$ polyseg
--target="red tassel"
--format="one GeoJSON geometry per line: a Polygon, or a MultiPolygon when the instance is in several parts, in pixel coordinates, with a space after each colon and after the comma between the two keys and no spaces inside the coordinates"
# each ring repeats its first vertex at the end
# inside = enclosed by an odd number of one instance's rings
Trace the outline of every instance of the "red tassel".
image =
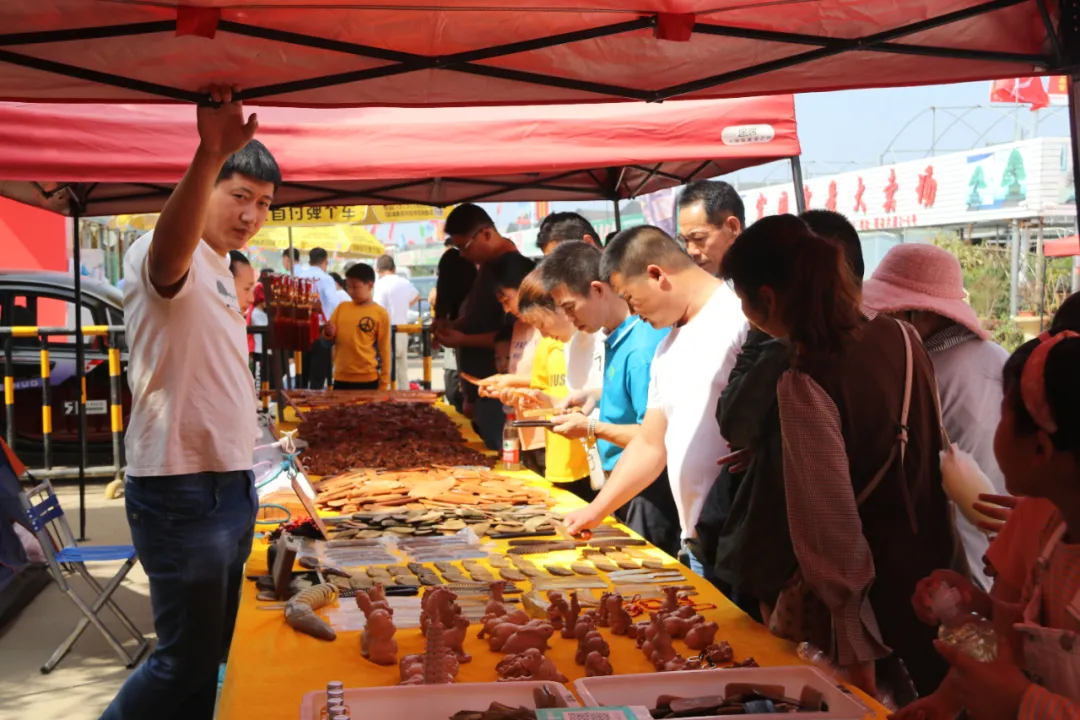
{"type": "Polygon", "coordinates": [[[655,27],[655,38],[662,40],[681,42],[688,42],[691,38],[695,21],[695,15],[691,13],[684,14],[661,13],[657,14],[657,23],[655,27]]]}
{"type": "Polygon", "coordinates": [[[216,34],[221,16],[221,8],[205,7],[194,7],[181,5],[177,7],[176,36],[195,36],[213,39],[216,34]]]}

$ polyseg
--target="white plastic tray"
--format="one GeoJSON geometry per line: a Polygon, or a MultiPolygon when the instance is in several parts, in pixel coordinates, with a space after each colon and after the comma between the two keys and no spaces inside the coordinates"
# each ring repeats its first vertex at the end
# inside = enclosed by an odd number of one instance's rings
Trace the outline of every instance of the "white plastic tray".
{"type": "MultiPolygon", "coordinates": [[[[563,698],[569,707],[578,707],[577,701],[563,685],[553,682],[520,681],[516,682],[376,687],[345,690],[345,702],[350,708],[352,717],[367,720],[446,720],[460,710],[486,710],[492,702],[518,707],[535,708],[533,689],[545,686],[554,694],[563,698]]],[[[301,703],[300,720],[319,720],[325,703],[325,690],[306,693],[301,703]]]]}
{"type": "MultiPolygon", "coordinates": [[[[869,708],[837,685],[835,681],[810,666],[786,666],[782,667],[724,669],[658,673],[635,675],[617,675],[579,679],[573,685],[584,707],[611,706],[636,706],[655,707],[657,698],[662,695],[693,697],[724,694],[728,683],[757,683],[784,686],[786,695],[798,698],[803,688],[808,684],[822,693],[829,707],[829,712],[800,713],[790,716],[795,720],[803,718],[821,720],[859,720],[870,713],[869,708]]],[[[740,715],[739,718],[775,719],[774,715],[740,715]]],[[[714,716],[703,716],[686,720],[705,720],[714,716]]]]}

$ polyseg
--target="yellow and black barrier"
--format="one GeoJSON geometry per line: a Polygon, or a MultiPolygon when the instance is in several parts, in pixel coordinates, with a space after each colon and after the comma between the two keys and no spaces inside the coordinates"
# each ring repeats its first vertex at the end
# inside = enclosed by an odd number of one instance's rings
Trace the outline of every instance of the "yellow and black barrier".
{"type": "MultiPolygon", "coordinates": [[[[414,324],[392,325],[390,341],[391,349],[391,379],[393,388],[407,390],[409,386],[403,388],[398,386],[397,377],[397,356],[395,351],[396,345],[396,334],[400,332],[410,335],[418,333],[421,337],[421,341],[423,364],[422,388],[431,390],[432,372],[431,341],[431,325],[426,326],[419,323],[414,324]]],[[[404,374],[407,378],[407,367],[404,374]]]]}

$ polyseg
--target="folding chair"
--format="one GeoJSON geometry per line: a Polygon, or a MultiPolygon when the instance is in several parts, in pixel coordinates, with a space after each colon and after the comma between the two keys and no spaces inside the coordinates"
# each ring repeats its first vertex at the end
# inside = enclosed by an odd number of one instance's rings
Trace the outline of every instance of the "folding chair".
{"type": "Polygon", "coordinates": [[[90,624],[98,629],[124,662],[127,668],[133,668],[149,647],[149,642],[111,598],[137,560],[135,549],[130,545],[98,546],[78,547],[50,481],[46,480],[27,492],[20,492],[20,500],[46,556],[51,574],[61,590],[77,605],[84,615],[74,629],[41,668],[42,674],[51,672],[90,624]],[[125,628],[139,643],[135,653],[131,655],[101,620],[99,613],[105,606],[109,607],[125,628]],[[87,570],[87,563],[125,561],[116,575],[103,587],[87,570]],[[91,603],[87,603],[68,582],[70,572],[78,572],[98,595],[91,603]]]}

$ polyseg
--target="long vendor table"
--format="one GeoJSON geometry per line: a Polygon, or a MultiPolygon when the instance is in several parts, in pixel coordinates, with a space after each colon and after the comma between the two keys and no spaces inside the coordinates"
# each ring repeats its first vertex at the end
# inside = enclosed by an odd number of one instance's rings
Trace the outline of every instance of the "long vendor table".
{"type": "MultiPolygon", "coordinates": [[[[360,632],[339,632],[336,641],[326,642],[298,632],[285,624],[282,611],[259,610],[254,583],[245,581],[217,714],[218,720],[295,720],[305,693],[326,688],[327,681],[340,680],[347,687],[395,686],[399,680],[398,666],[381,667],[360,656],[360,632]]],[[[701,610],[701,614],[720,625],[717,640],[727,640],[734,649],[736,662],[752,657],[762,666],[802,664],[791,644],[772,635],[765,627],[753,621],[711,585],[685,568],[686,583],[697,588],[696,603],[716,605],[715,609],[701,610]]],[[[474,658],[461,666],[458,683],[495,681],[495,666],[504,656],[489,649],[486,641],[475,638],[478,628],[473,624],[465,648],[474,658]]],[[[617,675],[655,672],[652,666],[630,638],[613,636],[606,630],[602,631],[611,645],[611,662],[617,675]]],[[[574,663],[575,641],[561,639],[556,632],[547,655],[571,681],[584,677],[584,668],[574,663]]],[[[423,652],[423,640],[419,629],[399,629],[396,636],[400,655],[423,652]]],[[[257,539],[247,567],[248,576],[266,573],[266,542],[257,539]]],[[[557,510],[564,512],[584,505],[576,496],[548,485],[557,510]]],[[[549,562],[569,562],[576,554],[576,550],[529,557],[539,565],[549,562]]],[[[881,720],[889,713],[881,706],[863,695],[863,700],[881,720]]],[[[463,418],[456,417],[468,441],[478,442],[463,418]]],[[[545,482],[532,472],[504,473],[541,483],[545,482]]],[[[678,562],[652,547],[649,551],[669,564],[678,562]]]]}

